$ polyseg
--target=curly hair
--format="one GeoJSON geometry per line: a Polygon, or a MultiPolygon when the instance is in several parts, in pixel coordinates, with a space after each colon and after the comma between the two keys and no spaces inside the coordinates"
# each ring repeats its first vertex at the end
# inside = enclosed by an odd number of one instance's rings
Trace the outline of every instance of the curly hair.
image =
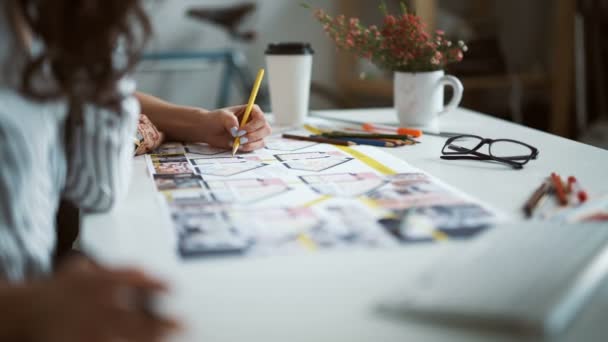
{"type": "Polygon", "coordinates": [[[29,98],[40,101],[59,99],[65,99],[70,103],[71,111],[85,103],[90,103],[105,107],[118,108],[122,97],[119,90],[119,82],[124,76],[133,71],[151,31],[150,22],[139,0],[13,0],[15,11],[32,37],[41,43],[42,50],[31,55],[27,55],[21,78],[20,92],[29,98]],[[46,82],[45,86],[40,85],[39,79],[50,80],[51,86],[46,82]]]}

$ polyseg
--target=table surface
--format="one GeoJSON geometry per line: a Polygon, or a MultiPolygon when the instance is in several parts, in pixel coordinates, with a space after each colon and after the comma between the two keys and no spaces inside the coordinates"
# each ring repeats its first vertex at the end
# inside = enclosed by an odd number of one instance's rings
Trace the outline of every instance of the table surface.
{"type": "MultiPolygon", "coordinates": [[[[447,250],[465,247],[466,243],[449,243],[408,246],[400,249],[350,252],[324,252],[300,256],[241,259],[220,259],[183,262],[179,260],[174,248],[175,241],[168,215],[162,211],[143,158],[136,158],[132,182],[126,203],[107,214],[85,216],[83,223],[82,247],[109,265],[130,265],[139,267],[171,283],[172,293],[159,301],[159,310],[175,315],[185,323],[186,329],[175,341],[350,341],[508,341],[521,339],[495,332],[460,329],[386,316],[377,309],[379,301],[392,293],[411,276],[439,258],[447,250]]],[[[608,151],[589,146],[467,110],[460,109],[442,117],[442,131],[470,133],[489,138],[509,138],[523,141],[540,149],[540,157],[518,172],[502,165],[469,161],[444,161],[439,158],[445,137],[423,136],[419,145],[386,151],[431,174],[504,212],[513,220],[522,220],[521,206],[533,190],[552,172],[576,176],[592,195],[608,194],[608,151]]],[[[603,341],[608,334],[604,316],[608,306],[608,284],[598,292],[594,299],[563,337],[563,341],[603,341]]],[[[393,123],[396,117],[393,109],[363,109],[344,111],[325,111],[315,113],[326,117],[393,123]]]]}

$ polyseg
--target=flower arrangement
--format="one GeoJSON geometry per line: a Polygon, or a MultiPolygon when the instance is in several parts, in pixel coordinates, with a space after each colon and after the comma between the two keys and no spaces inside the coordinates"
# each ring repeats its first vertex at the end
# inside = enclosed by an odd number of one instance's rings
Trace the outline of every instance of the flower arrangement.
{"type": "MultiPolygon", "coordinates": [[[[443,70],[450,63],[460,62],[463,58],[463,54],[467,51],[467,46],[460,40],[456,44],[445,38],[445,33],[439,29],[432,34],[427,33],[426,26],[419,16],[409,12],[405,4],[401,3],[402,15],[389,14],[386,5],[383,1],[379,7],[384,15],[383,27],[379,27],[375,25],[363,26],[358,18],[347,18],[343,15],[339,15],[334,18],[321,9],[314,9],[314,14],[317,20],[323,25],[323,29],[336,44],[338,48],[352,52],[359,57],[369,60],[381,69],[402,72],[421,72],[443,70]]],[[[309,5],[303,3],[304,7],[311,9],[309,5]]]]}

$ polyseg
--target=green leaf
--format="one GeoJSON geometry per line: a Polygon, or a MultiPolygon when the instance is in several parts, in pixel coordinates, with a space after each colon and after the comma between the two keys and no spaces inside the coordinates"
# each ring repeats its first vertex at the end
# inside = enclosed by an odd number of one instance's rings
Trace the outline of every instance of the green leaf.
{"type": "Polygon", "coordinates": [[[302,7],[308,9],[312,9],[312,6],[309,4],[305,2],[301,2],[300,5],[302,7]]]}
{"type": "Polygon", "coordinates": [[[379,6],[380,11],[385,15],[385,16],[389,14],[388,11],[387,5],[386,4],[384,0],[382,0],[380,5],[379,6]]]}
{"type": "Polygon", "coordinates": [[[400,5],[403,15],[408,14],[408,10],[406,4],[402,1],[401,3],[400,1],[400,5]]]}

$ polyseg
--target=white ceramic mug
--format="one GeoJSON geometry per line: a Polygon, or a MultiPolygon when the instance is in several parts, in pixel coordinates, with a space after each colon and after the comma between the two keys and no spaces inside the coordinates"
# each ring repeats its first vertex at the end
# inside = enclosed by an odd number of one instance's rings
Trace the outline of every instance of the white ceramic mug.
{"type": "Polygon", "coordinates": [[[279,43],[269,45],[266,51],[266,62],[269,75],[269,84],[272,110],[275,119],[274,124],[280,126],[290,126],[302,124],[305,120],[309,111],[309,102],[313,56],[314,52],[309,43],[279,43]]]}
{"type": "Polygon", "coordinates": [[[464,88],[459,79],[453,76],[446,75],[442,69],[438,71],[414,73],[395,72],[394,89],[394,96],[395,106],[401,126],[418,128],[435,131],[439,131],[439,116],[452,110],[458,107],[462,99],[464,88]],[[454,90],[452,98],[447,106],[444,103],[444,86],[451,86],[454,90]]]}

